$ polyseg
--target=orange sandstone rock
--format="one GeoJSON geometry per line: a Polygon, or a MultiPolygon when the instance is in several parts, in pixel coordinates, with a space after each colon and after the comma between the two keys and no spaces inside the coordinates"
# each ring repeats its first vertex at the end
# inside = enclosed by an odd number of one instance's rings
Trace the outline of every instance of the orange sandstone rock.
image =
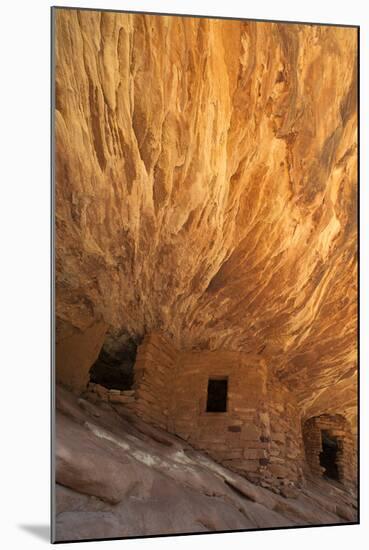
{"type": "MultiPolygon", "coordinates": [[[[355,426],[356,413],[357,249],[356,208],[357,186],[357,128],[356,81],[357,32],[354,28],[175,17],[56,9],[55,14],[56,42],[56,251],[57,379],[79,388],[86,384],[86,375],[104,339],[105,329],[112,338],[138,338],[158,328],[171,338],[178,350],[201,349],[256,353],[294,395],[306,418],[330,411],[343,414],[355,426]]],[[[171,357],[164,358],[161,366],[164,370],[171,357]]]]}

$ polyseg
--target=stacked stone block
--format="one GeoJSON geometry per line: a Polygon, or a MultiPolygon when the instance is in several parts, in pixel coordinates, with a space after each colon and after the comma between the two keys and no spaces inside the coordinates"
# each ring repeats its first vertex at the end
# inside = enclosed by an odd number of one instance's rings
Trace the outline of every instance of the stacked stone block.
{"type": "Polygon", "coordinates": [[[324,414],[306,420],[303,425],[303,435],[306,461],[312,473],[318,475],[324,475],[324,469],[320,464],[320,454],[322,451],[322,430],[327,431],[330,436],[337,439],[338,449],[336,460],[339,479],[345,485],[354,487],[357,483],[357,465],[354,439],[350,425],[342,415],[336,415],[324,414]]]}
{"type": "MultiPolygon", "coordinates": [[[[162,333],[155,332],[146,336],[137,353],[134,375],[134,398],[126,405],[147,422],[162,428],[190,442],[194,447],[206,452],[216,460],[253,481],[288,496],[293,496],[304,481],[303,469],[305,462],[300,411],[293,394],[270,373],[264,360],[258,355],[221,350],[213,351],[181,351],[176,349],[162,333]],[[226,412],[206,412],[208,381],[212,378],[227,378],[228,390],[226,412]]],[[[345,480],[354,478],[354,448],[351,433],[343,422],[324,415],[324,421],[306,423],[304,431],[306,459],[314,472],[323,475],[319,460],[322,426],[328,426],[342,443],[337,460],[340,474],[345,480]]],[[[120,398],[113,393],[109,400],[120,398]]]]}
{"type": "Polygon", "coordinates": [[[169,430],[171,422],[171,401],[173,397],[173,389],[178,353],[172,345],[166,340],[162,334],[154,332],[146,336],[143,342],[139,347],[137,353],[134,371],[134,387],[136,397],[135,406],[135,412],[146,421],[166,430],[169,430]]]}
{"type": "Polygon", "coordinates": [[[195,447],[206,452],[227,467],[244,475],[252,481],[286,492],[288,488],[297,486],[302,481],[302,447],[301,426],[297,406],[288,390],[271,377],[264,360],[258,355],[220,350],[214,351],[178,351],[159,333],[152,333],[146,337],[138,352],[135,370],[136,412],[147,421],[159,426],[187,440],[195,447]],[[206,412],[207,389],[209,378],[228,378],[228,396],[226,412],[206,412]]]}
{"type": "Polygon", "coordinates": [[[195,447],[205,451],[228,467],[254,479],[261,479],[268,457],[269,446],[268,437],[268,424],[264,410],[266,399],[266,365],[260,357],[250,356],[238,352],[218,351],[202,351],[200,352],[181,352],[174,390],[176,398],[172,410],[173,423],[172,430],[180,436],[186,439],[195,447]],[[209,378],[228,378],[228,396],[226,412],[206,412],[207,389],[209,378]]]}
{"type": "Polygon", "coordinates": [[[134,407],[135,399],[135,390],[126,390],[108,389],[103,386],[99,384],[95,384],[90,382],[87,387],[87,391],[83,394],[87,399],[93,402],[98,400],[108,402],[115,404],[121,404],[125,405],[129,408],[134,407]]]}
{"type": "Polygon", "coordinates": [[[285,387],[274,377],[270,374],[268,378],[268,406],[270,421],[270,435],[271,439],[270,448],[270,463],[266,477],[271,485],[279,488],[283,493],[291,492],[291,489],[301,486],[304,480],[303,471],[303,450],[301,426],[301,417],[299,408],[297,402],[291,392],[285,387]]]}

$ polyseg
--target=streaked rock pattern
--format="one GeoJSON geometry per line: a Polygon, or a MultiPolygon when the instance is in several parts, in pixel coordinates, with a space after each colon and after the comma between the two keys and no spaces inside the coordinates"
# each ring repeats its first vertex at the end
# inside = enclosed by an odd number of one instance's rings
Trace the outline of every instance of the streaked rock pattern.
{"type": "Polygon", "coordinates": [[[150,16],[57,9],[55,13],[56,33],[56,274],[58,333],[60,339],[104,320],[112,337],[122,342],[158,328],[168,334],[180,349],[254,350],[267,360],[268,366],[297,395],[306,415],[329,411],[345,413],[355,425],[356,406],[357,250],[356,215],[357,180],[356,29],[321,26],[150,16]]]}

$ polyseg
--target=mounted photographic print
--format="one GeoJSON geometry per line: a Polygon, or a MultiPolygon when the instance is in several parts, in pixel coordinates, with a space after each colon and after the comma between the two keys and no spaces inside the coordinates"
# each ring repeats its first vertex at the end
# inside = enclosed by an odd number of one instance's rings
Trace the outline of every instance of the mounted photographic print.
{"type": "Polygon", "coordinates": [[[54,304],[52,482],[52,541],[60,542],[350,524],[358,523],[357,360],[358,39],[359,27],[352,26],[126,12],[56,7],[52,9],[53,235],[54,304]]]}

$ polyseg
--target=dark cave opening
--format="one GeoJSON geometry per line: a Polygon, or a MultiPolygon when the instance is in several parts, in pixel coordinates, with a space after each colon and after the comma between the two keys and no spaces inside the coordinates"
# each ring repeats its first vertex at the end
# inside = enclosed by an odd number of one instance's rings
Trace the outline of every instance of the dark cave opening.
{"type": "Polygon", "coordinates": [[[322,450],[320,454],[320,465],[325,468],[324,476],[334,480],[339,480],[339,475],[337,463],[337,459],[338,445],[337,438],[330,435],[328,431],[322,429],[322,450]]]}
{"type": "Polygon", "coordinates": [[[121,343],[115,341],[109,337],[104,344],[97,359],[90,369],[90,382],[101,385],[108,389],[117,389],[122,391],[131,389],[133,384],[133,378],[134,366],[136,358],[138,343],[132,339],[128,339],[121,343]]]}

